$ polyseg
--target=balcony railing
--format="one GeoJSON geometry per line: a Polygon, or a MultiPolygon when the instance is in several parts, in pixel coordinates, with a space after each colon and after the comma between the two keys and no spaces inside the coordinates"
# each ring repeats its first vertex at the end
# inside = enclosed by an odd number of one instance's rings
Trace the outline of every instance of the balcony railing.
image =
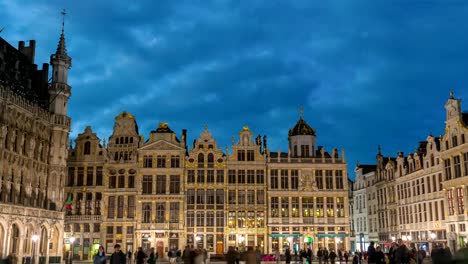
{"type": "Polygon", "coordinates": [[[101,221],[102,217],[101,215],[67,215],[65,219],[67,221],[101,221]]]}

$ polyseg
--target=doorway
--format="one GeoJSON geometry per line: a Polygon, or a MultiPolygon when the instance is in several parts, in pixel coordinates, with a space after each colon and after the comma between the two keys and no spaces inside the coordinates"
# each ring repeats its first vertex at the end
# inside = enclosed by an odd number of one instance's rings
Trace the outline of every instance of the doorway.
{"type": "Polygon", "coordinates": [[[156,248],[157,246],[157,253],[159,258],[163,258],[164,256],[164,242],[162,241],[157,241],[156,248]]]}

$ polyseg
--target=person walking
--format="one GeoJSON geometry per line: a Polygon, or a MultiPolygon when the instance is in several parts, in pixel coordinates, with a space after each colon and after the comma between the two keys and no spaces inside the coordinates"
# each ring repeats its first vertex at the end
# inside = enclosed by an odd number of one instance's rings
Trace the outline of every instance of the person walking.
{"type": "Polygon", "coordinates": [[[382,251],[380,246],[377,246],[376,250],[375,257],[376,264],[386,264],[385,255],[382,251]]]}
{"type": "Polygon", "coordinates": [[[372,241],[369,246],[367,252],[367,256],[368,264],[375,264],[376,262],[376,251],[374,246],[374,242],[372,241]]]}
{"type": "Polygon", "coordinates": [[[236,260],[236,252],[234,248],[235,247],[230,246],[226,255],[226,258],[227,264],[235,264],[236,260]]]}
{"type": "Polygon", "coordinates": [[[323,248],[322,250],[321,246],[317,252],[317,256],[319,263],[320,264],[322,264],[323,257],[324,253],[323,248]]]}
{"type": "Polygon", "coordinates": [[[404,244],[402,239],[398,239],[398,247],[395,252],[395,264],[408,264],[409,262],[409,251],[406,245],[404,244]]]}
{"type": "Polygon", "coordinates": [[[99,248],[97,253],[94,257],[93,260],[93,264],[105,264],[107,259],[103,246],[99,246],[99,248]]]}
{"type": "Polygon", "coordinates": [[[149,263],[147,264],[156,264],[158,256],[155,252],[155,250],[153,246],[150,250],[150,254],[147,262],[149,263]]]}
{"type": "Polygon", "coordinates": [[[395,258],[396,250],[398,247],[397,243],[393,242],[389,250],[388,256],[389,262],[389,264],[395,264],[395,258]]]}
{"type": "Polygon", "coordinates": [[[145,260],[147,257],[147,255],[143,252],[142,247],[138,247],[137,253],[136,256],[136,264],[144,264],[145,260]]]}
{"type": "Polygon", "coordinates": [[[334,250],[335,249],[331,249],[329,255],[330,262],[331,264],[335,264],[335,261],[337,257],[337,255],[334,250]]]}
{"type": "Polygon", "coordinates": [[[325,248],[323,252],[323,259],[325,264],[328,264],[329,262],[329,252],[327,248],[325,248]]]}
{"type": "Polygon", "coordinates": [[[419,249],[417,256],[419,257],[417,257],[418,259],[418,264],[422,264],[426,256],[426,250],[424,250],[424,249],[421,245],[420,251],[419,249]]]}
{"type": "Polygon", "coordinates": [[[349,255],[348,251],[345,251],[344,254],[344,259],[346,264],[348,263],[349,255]]]}
{"type": "Polygon", "coordinates": [[[280,259],[281,257],[279,249],[277,248],[275,251],[275,255],[276,263],[278,264],[280,263],[280,259]]]}
{"type": "Polygon", "coordinates": [[[253,248],[252,246],[248,246],[248,250],[245,252],[244,259],[246,264],[256,264],[257,262],[257,258],[256,253],[253,248]]]}
{"type": "Polygon", "coordinates": [[[308,248],[307,250],[306,257],[309,264],[312,264],[313,256],[313,252],[311,248],[308,248]]]}
{"type": "Polygon", "coordinates": [[[126,264],[126,256],[121,250],[121,248],[119,244],[115,244],[114,248],[114,252],[111,256],[110,260],[110,264],[126,264]]]}
{"type": "Polygon", "coordinates": [[[286,264],[290,264],[291,262],[291,253],[289,247],[287,247],[285,251],[285,258],[286,264]]]}
{"type": "Polygon", "coordinates": [[[182,254],[182,261],[183,259],[184,264],[190,264],[190,258],[191,252],[191,248],[187,245],[184,250],[182,254]]]}

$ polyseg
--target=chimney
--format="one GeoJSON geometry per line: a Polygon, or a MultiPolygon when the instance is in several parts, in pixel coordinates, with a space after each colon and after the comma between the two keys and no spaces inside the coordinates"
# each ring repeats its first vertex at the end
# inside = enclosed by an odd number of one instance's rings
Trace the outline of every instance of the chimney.
{"type": "Polygon", "coordinates": [[[18,48],[19,51],[25,55],[31,64],[34,64],[35,54],[35,50],[36,44],[35,40],[30,40],[29,42],[29,46],[25,46],[25,42],[23,41],[19,41],[18,48]]]}

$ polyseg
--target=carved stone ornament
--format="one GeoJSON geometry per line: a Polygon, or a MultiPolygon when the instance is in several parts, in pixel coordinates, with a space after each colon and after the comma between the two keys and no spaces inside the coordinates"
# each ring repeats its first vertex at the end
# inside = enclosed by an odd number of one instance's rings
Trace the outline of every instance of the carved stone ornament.
{"type": "Polygon", "coordinates": [[[302,174],[300,178],[300,182],[299,189],[303,191],[317,191],[318,189],[316,185],[316,183],[311,172],[306,172],[302,174]]]}

